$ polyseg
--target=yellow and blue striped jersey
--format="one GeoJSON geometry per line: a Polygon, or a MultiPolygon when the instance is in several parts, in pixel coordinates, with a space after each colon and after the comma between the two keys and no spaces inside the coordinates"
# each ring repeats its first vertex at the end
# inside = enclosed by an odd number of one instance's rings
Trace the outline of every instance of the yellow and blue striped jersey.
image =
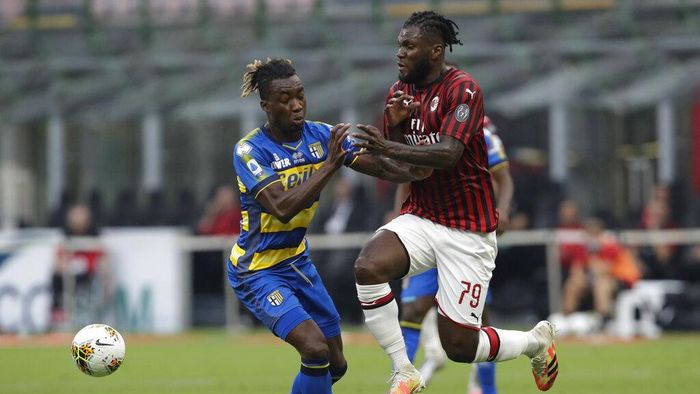
{"type": "MultiPolygon", "coordinates": [[[[308,254],[305,234],[318,206],[318,195],[311,205],[305,208],[287,223],[283,223],[267,211],[255,198],[265,189],[273,183],[280,182],[285,190],[301,185],[311,174],[322,166],[326,158],[331,126],[325,123],[306,121],[304,125],[301,140],[281,144],[272,139],[264,127],[257,128],[241,139],[234,147],[233,161],[239,187],[242,214],[240,235],[230,254],[230,260],[238,274],[269,268],[281,263],[293,261],[300,257],[308,254]]],[[[345,160],[345,165],[350,165],[356,158],[350,139],[343,141],[343,148],[349,151],[345,160]]]]}

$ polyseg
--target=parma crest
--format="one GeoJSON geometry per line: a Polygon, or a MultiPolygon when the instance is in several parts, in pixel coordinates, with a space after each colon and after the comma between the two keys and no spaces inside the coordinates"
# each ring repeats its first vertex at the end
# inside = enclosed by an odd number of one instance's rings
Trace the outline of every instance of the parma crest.
{"type": "Polygon", "coordinates": [[[324,154],[323,146],[322,146],[321,142],[316,142],[314,143],[309,145],[309,150],[312,156],[318,159],[322,158],[324,154]]]}

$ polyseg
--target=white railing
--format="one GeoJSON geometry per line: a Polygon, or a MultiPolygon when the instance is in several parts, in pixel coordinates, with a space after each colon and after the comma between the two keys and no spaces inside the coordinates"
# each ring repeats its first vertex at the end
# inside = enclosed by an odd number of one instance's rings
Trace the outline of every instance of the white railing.
{"type": "MultiPolygon", "coordinates": [[[[545,260],[541,262],[546,265],[549,297],[548,304],[550,314],[561,311],[562,280],[559,259],[559,245],[563,243],[582,242],[583,233],[576,231],[532,230],[528,231],[511,231],[499,237],[499,246],[542,246],[546,249],[545,260]]],[[[182,277],[186,278],[193,262],[191,253],[202,251],[222,251],[222,264],[228,264],[229,251],[235,241],[235,236],[194,236],[175,231],[175,240],[170,247],[177,249],[173,255],[182,256],[182,277]]],[[[700,229],[679,229],[652,231],[629,230],[611,233],[624,245],[632,246],[662,244],[689,245],[700,244],[700,229]]],[[[311,250],[356,249],[359,250],[373,233],[350,233],[339,235],[307,235],[311,250]]],[[[11,253],[24,245],[38,242],[49,234],[56,240],[60,238],[60,231],[55,230],[24,230],[11,233],[0,233],[0,254],[11,253]]],[[[225,294],[226,325],[230,328],[240,327],[238,308],[238,302],[228,283],[226,275],[223,275],[225,294]]],[[[181,308],[183,316],[189,316],[191,311],[191,291],[186,280],[177,284],[178,290],[183,296],[183,304],[175,307],[181,308]]],[[[103,239],[79,238],[66,245],[77,250],[102,244],[103,239]]],[[[66,307],[74,304],[73,296],[70,291],[72,282],[71,278],[66,278],[66,307]]],[[[7,313],[0,304],[0,313],[7,313]]],[[[144,229],[133,229],[135,233],[144,229]]]]}
{"type": "MultiPolygon", "coordinates": [[[[559,246],[563,243],[584,242],[584,235],[581,231],[569,230],[529,230],[527,231],[510,231],[499,237],[498,242],[499,246],[544,246],[546,251],[546,265],[547,275],[549,312],[553,313],[561,311],[562,285],[559,246]]],[[[674,230],[627,230],[616,232],[611,232],[623,245],[632,246],[666,244],[685,245],[700,244],[700,229],[678,229],[674,230]]],[[[367,240],[371,237],[372,233],[348,233],[339,235],[307,235],[311,250],[323,250],[361,248],[367,240]]],[[[181,245],[184,251],[222,250],[226,264],[233,241],[231,237],[196,237],[183,237],[181,245]]],[[[237,301],[225,277],[226,295],[226,316],[227,326],[233,327],[238,326],[237,301]]]]}

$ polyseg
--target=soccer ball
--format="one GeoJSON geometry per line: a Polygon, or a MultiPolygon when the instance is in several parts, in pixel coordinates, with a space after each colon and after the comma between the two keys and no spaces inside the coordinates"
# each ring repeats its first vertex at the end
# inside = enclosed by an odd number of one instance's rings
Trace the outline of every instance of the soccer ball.
{"type": "Polygon", "coordinates": [[[120,333],[110,326],[103,324],[91,324],[81,329],[75,336],[72,343],[72,357],[80,371],[90,376],[99,377],[109,375],[118,369],[122,362],[125,356],[125,343],[120,333]]]}

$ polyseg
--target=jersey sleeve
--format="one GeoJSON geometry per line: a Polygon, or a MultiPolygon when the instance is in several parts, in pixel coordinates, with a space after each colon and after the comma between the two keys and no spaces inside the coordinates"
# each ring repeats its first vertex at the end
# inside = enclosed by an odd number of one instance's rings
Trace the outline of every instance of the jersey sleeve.
{"type": "Polygon", "coordinates": [[[235,145],[234,154],[234,168],[241,182],[255,199],[261,191],[271,184],[280,180],[279,175],[271,168],[270,164],[263,156],[260,148],[255,146],[250,141],[242,141],[235,145]]]}
{"type": "Polygon", "coordinates": [[[497,135],[490,133],[484,133],[485,138],[488,152],[488,168],[492,171],[502,167],[508,163],[508,158],[506,154],[504,146],[501,140],[497,135]]]}
{"type": "Polygon", "coordinates": [[[473,136],[478,134],[483,124],[483,97],[480,87],[471,79],[455,81],[452,85],[447,94],[447,102],[448,108],[442,120],[442,126],[440,133],[454,138],[466,145],[473,136]]]}

